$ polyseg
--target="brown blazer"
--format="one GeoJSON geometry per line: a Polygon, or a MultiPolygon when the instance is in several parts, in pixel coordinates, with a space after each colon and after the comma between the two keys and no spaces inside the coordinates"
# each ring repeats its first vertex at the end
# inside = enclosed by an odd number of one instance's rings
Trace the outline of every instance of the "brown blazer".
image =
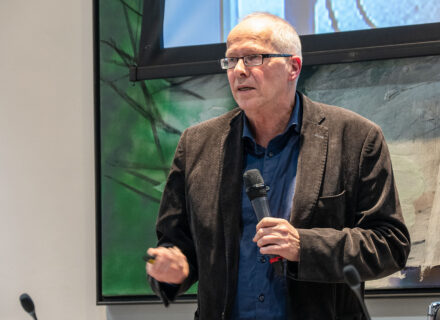
{"type": "MultiPolygon", "coordinates": [[[[409,234],[404,224],[392,170],[389,153],[380,128],[370,121],[348,110],[311,101],[301,94],[303,112],[296,186],[290,222],[298,229],[301,241],[300,263],[288,262],[288,314],[291,319],[362,319],[361,310],[352,292],[343,282],[342,268],[351,263],[358,269],[363,281],[388,275],[404,267],[410,248],[409,234]]],[[[163,195],[157,225],[158,245],[176,245],[184,252],[190,265],[190,276],[179,288],[153,285],[157,293],[172,300],[198,280],[198,308],[194,318],[206,320],[230,318],[236,292],[241,226],[242,173],[243,167],[242,124],[243,111],[235,109],[226,114],[189,128],[181,136],[163,195]]]]}

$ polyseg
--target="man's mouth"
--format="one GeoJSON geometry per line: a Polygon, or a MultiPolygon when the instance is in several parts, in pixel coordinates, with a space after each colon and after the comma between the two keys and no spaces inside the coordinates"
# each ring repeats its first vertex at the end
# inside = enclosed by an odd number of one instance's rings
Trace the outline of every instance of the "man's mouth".
{"type": "Polygon", "coordinates": [[[247,91],[252,90],[255,88],[251,87],[240,87],[239,86],[238,91],[247,91]]]}

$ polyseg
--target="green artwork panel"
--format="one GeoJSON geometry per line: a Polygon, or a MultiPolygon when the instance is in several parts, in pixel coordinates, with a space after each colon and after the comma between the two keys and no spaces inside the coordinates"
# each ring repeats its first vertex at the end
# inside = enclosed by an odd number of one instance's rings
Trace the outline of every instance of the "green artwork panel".
{"type": "MultiPolygon", "coordinates": [[[[156,243],[155,225],[160,199],[179,137],[185,128],[228,111],[234,106],[226,80],[225,75],[190,77],[154,80],[132,83],[128,82],[128,68],[135,63],[141,21],[142,1],[130,1],[109,0],[100,2],[100,134],[101,230],[102,296],[147,295],[153,293],[146,281],[145,266],[142,257],[148,247],[153,247],[156,243]]],[[[196,293],[195,285],[188,293],[196,293]]]]}
{"type": "MultiPolygon", "coordinates": [[[[155,224],[160,200],[168,172],[180,135],[187,127],[227,112],[235,106],[225,74],[220,74],[152,80],[130,83],[128,79],[129,67],[135,63],[141,23],[142,1],[100,0],[100,106],[100,144],[99,149],[101,196],[101,268],[102,293],[103,297],[150,295],[152,291],[146,281],[145,264],[142,257],[147,248],[156,245],[155,224]]],[[[440,242],[437,236],[440,222],[440,56],[399,59],[304,67],[298,85],[299,90],[315,100],[351,109],[379,124],[382,128],[390,149],[398,189],[405,218],[412,236],[412,250],[406,269],[383,279],[367,283],[368,289],[440,288],[440,242]]],[[[195,285],[187,293],[196,293],[195,285]]]]}
{"type": "MultiPolygon", "coordinates": [[[[152,293],[145,281],[145,264],[141,258],[147,248],[155,246],[156,236],[154,228],[161,196],[172,159],[181,133],[186,128],[192,125],[224,113],[234,106],[224,74],[215,76],[191,77],[146,81],[133,86],[125,81],[118,82],[118,88],[126,93],[128,97],[114,95],[114,89],[106,84],[102,85],[102,96],[108,95],[109,99],[101,99],[101,175],[102,217],[101,221],[102,231],[102,280],[104,296],[125,295],[143,295],[152,293]]],[[[188,293],[196,293],[194,288],[188,293]]]]}

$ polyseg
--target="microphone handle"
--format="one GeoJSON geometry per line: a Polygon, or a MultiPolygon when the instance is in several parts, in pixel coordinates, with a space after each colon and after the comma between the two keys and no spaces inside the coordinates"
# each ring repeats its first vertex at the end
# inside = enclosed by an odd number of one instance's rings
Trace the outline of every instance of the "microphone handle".
{"type": "MultiPolygon", "coordinates": [[[[263,218],[267,217],[271,217],[271,214],[268,202],[268,198],[265,196],[261,197],[258,197],[251,200],[251,203],[257,218],[258,222],[262,220],[263,218]]],[[[281,270],[282,272],[283,262],[281,256],[269,255],[269,260],[271,264],[275,267],[278,274],[281,270]]]]}
{"type": "Polygon", "coordinates": [[[251,201],[252,206],[256,215],[258,222],[262,220],[263,218],[267,217],[271,217],[271,214],[268,202],[268,198],[266,196],[262,197],[258,197],[252,200],[251,201]]]}

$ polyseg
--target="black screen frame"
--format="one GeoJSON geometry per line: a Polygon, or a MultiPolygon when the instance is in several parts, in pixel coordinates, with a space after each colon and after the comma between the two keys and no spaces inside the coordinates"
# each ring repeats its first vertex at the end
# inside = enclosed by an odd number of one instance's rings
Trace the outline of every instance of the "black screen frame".
{"type": "MultiPolygon", "coordinates": [[[[348,31],[324,34],[300,35],[303,51],[303,62],[305,66],[338,63],[345,63],[371,60],[436,55],[440,54],[440,23],[434,23],[353,31],[348,31]]],[[[224,71],[220,68],[219,59],[223,57],[226,50],[226,44],[222,43],[206,45],[188,46],[169,48],[163,48],[163,21],[165,0],[150,0],[148,10],[144,6],[143,28],[150,31],[141,35],[140,51],[137,64],[130,68],[130,81],[139,81],[158,78],[163,78],[220,73],[224,71]]]]}

